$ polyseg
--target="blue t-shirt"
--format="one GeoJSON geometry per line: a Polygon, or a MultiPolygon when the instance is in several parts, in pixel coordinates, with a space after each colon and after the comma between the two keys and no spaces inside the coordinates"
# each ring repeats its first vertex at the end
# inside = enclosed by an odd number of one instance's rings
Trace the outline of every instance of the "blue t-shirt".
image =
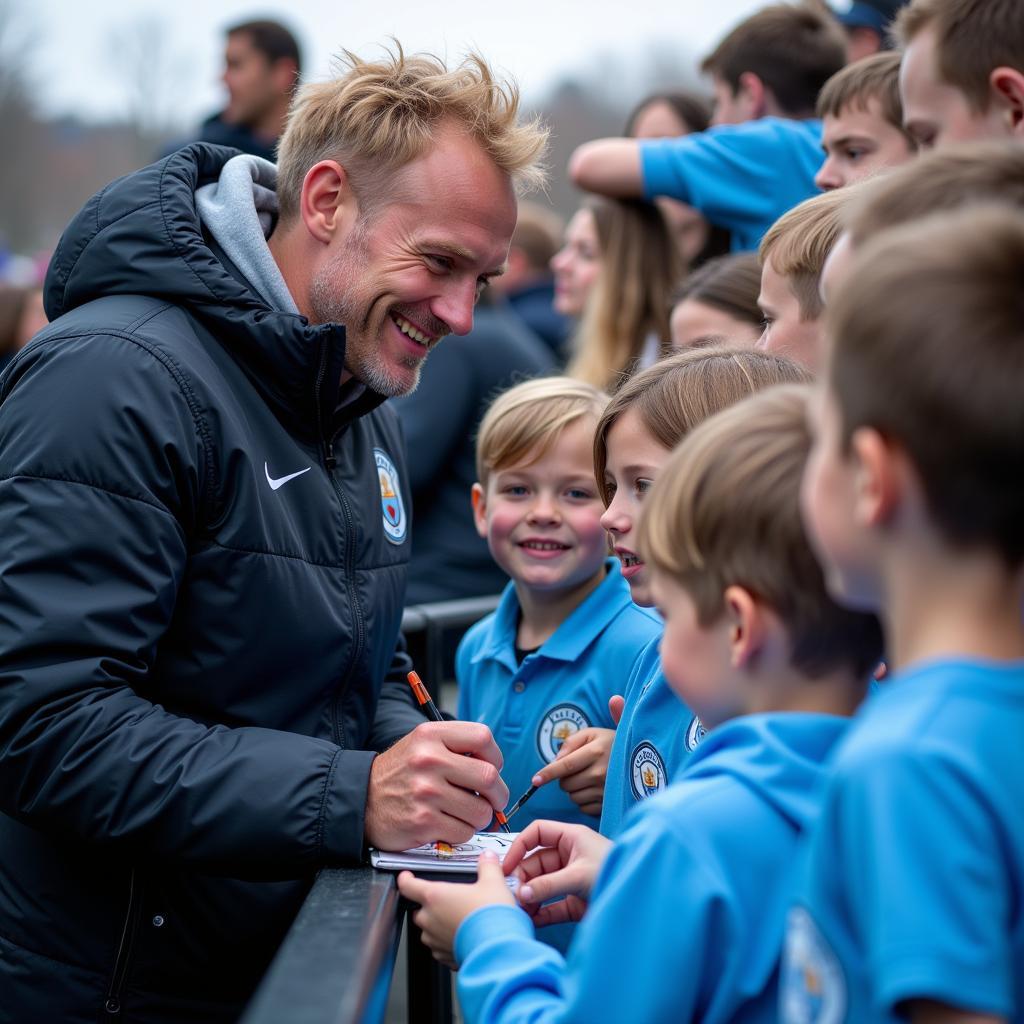
{"type": "Polygon", "coordinates": [[[624,694],[625,707],[616,732],[609,762],[600,826],[601,833],[611,839],[617,837],[629,812],[640,802],[660,792],[679,777],[687,760],[704,735],[704,729],[699,720],[669,687],[660,669],[659,639],[653,640],[642,653],[624,694]]]}
{"type": "MultiPolygon", "coordinates": [[[[502,776],[514,801],[530,787],[532,775],[555,758],[565,738],[586,727],[614,727],[608,711],[608,698],[621,692],[643,648],[662,631],[657,615],[634,604],[616,559],[606,560],[607,575],[540,648],[517,665],[514,649],[520,609],[513,583],[507,586],[497,609],[466,632],[457,652],[458,718],[487,723],[504,757],[502,776]]],[[[533,820],[544,818],[597,827],[597,819],[582,812],[556,781],[543,786],[517,814],[512,824],[518,832],[533,820]]]]}
{"type": "Polygon", "coordinates": [[[670,789],[637,809],[603,865],[566,960],[534,938],[531,921],[519,907],[491,906],[475,911],[461,925],[455,937],[459,995],[467,1024],[564,1021],[681,1022],[766,1024],[776,1018],[778,953],[796,878],[794,856],[798,840],[818,804],[822,766],[849,720],[821,714],[773,713],[736,719],[715,729],[694,754],[684,774],[670,789]]]}
{"type": "Polygon", "coordinates": [[[732,251],[756,250],[762,236],[779,217],[800,202],[820,192],[813,180],[822,162],[821,121],[767,117],[735,125],[722,125],[681,137],[641,141],[640,152],[644,195],[649,198],[668,196],[693,206],[711,222],[732,232],[732,251]]]}
{"type": "Polygon", "coordinates": [[[897,1021],[900,1002],[927,999],[1024,1023],[1024,664],[951,660],[925,663],[893,678],[862,709],[836,759],[819,821],[808,847],[806,871],[787,930],[781,1004],[782,1018],[790,1024],[897,1021]]]}

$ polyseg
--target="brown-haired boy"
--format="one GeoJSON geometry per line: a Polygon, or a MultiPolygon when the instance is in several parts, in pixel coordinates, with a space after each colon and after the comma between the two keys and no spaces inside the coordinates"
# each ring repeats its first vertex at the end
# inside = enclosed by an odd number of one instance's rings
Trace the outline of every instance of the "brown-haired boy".
{"type": "Polygon", "coordinates": [[[905,128],[923,149],[971,139],[1011,136],[1024,137],[1024,13],[1019,0],[915,0],[897,16],[894,32],[905,48],[900,76],[905,128]]]}
{"type": "Polygon", "coordinates": [[[764,330],[757,347],[791,358],[815,371],[820,363],[822,301],[819,291],[820,277],[827,258],[838,240],[842,225],[841,216],[849,196],[848,192],[833,191],[806,200],[775,222],[762,241],[758,253],[762,268],[761,289],[758,299],[764,318],[764,330]]]}
{"type": "Polygon", "coordinates": [[[815,183],[823,190],[835,189],[867,178],[882,170],[905,162],[916,154],[916,141],[903,129],[899,87],[900,54],[885,52],[865,58],[847,66],[828,80],[817,98],[817,116],[822,119],[822,147],[826,156],[815,178],[815,183]]]}
{"type": "Polygon", "coordinates": [[[573,153],[569,173],[579,187],[614,197],[669,197],[692,205],[710,222],[731,231],[733,251],[753,250],[774,219],[817,191],[813,177],[820,163],[820,123],[813,117],[819,88],[845,63],[845,40],[841,29],[824,9],[810,3],[794,4],[779,3],[761,9],[734,28],[701,65],[712,76],[716,100],[713,128],[679,138],[650,140],[606,139],[586,143],[573,153]]]}
{"type": "Polygon", "coordinates": [[[1010,207],[975,206],[885,231],[863,247],[827,312],[828,363],[812,416],[815,441],[804,482],[803,513],[834,597],[850,607],[878,610],[885,628],[890,676],[884,691],[866,705],[833,762],[833,773],[808,851],[808,868],[788,927],[781,1008],[787,1023],[832,1020],[961,1024],[1024,1020],[1024,776],[1020,761],[1024,721],[1024,573],[1024,291],[1024,216],[1010,207]]]}

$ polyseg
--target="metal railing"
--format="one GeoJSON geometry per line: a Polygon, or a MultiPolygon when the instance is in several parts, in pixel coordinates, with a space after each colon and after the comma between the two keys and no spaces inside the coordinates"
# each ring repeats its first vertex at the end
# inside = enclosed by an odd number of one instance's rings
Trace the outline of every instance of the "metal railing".
{"type": "MultiPolygon", "coordinates": [[[[453,1012],[451,972],[432,959],[397,890],[394,874],[363,867],[322,869],[239,1024],[379,1024],[384,1018],[403,925],[407,925],[407,991],[409,1024],[451,1024],[453,1012]]],[[[438,687],[453,678],[452,657],[457,640],[468,627],[495,608],[499,599],[495,596],[407,607],[401,623],[410,654],[427,684],[438,687]]]]}

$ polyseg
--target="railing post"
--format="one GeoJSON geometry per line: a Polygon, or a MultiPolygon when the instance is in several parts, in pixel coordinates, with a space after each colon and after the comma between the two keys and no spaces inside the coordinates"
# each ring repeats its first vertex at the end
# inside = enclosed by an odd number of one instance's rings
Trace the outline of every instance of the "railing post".
{"type": "Polygon", "coordinates": [[[407,977],[408,999],[408,1024],[452,1024],[453,1012],[452,974],[450,970],[434,960],[430,950],[423,944],[421,931],[412,920],[414,907],[410,907],[406,917],[407,931],[407,977]]]}

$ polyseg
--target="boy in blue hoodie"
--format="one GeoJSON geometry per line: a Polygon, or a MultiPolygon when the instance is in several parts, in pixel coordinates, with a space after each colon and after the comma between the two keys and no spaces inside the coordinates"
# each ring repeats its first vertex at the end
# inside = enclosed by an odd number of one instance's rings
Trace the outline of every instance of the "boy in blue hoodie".
{"type": "Polygon", "coordinates": [[[715,98],[713,126],[705,131],[666,139],[601,139],[584,144],[574,152],[568,171],[578,187],[614,197],[670,197],[692,206],[713,224],[731,231],[733,251],[755,250],[762,235],[781,214],[819,191],[814,179],[821,162],[821,122],[814,118],[817,96],[824,83],[846,63],[844,34],[828,13],[808,3],[779,3],[761,9],[735,27],[703,62],[701,69],[712,76],[715,98]]]}
{"type": "Polygon", "coordinates": [[[793,1024],[833,1021],[935,1023],[1024,1021],[1024,667],[1024,529],[1024,298],[1024,216],[1010,206],[970,206],[889,229],[859,246],[826,313],[827,371],[813,406],[814,446],[804,486],[804,515],[826,571],[830,591],[848,606],[878,608],[885,624],[890,674],[884,691],[864,707],[836,756],[787,930],[781,1001],[782,1017],[793,1024]]]}
{"type": "Polygon", "coordinates": [[[640,528],[640,545],[665,622],[662,656],[667,681],[711,729],[675,785],[642,805],[615,844],[581,826],[536,822],[509,848],[504,867],[520,879],[518,908],[494,860],[481,861],[479,881],[470,887],[426,882],[404,872],[398,882],[404,894],[422,905],[415,918],[437,958],[459,964],[459,992],[467,1022],[592,1020],[725,1022],[775,1020],[777,965],[798,840],[814,816],[823,764],[863,696],[868,674],[880,655],[880,633],[874,617],[842,610],[831,602],[799,522],[799,488],[809,444],[804,386],[772,388],[722,412],[698,427],[677,449],[654,485],[640,528]],[[537,923],[583,917],[566,960],[534,939],[531,913],[537,923]]]}

